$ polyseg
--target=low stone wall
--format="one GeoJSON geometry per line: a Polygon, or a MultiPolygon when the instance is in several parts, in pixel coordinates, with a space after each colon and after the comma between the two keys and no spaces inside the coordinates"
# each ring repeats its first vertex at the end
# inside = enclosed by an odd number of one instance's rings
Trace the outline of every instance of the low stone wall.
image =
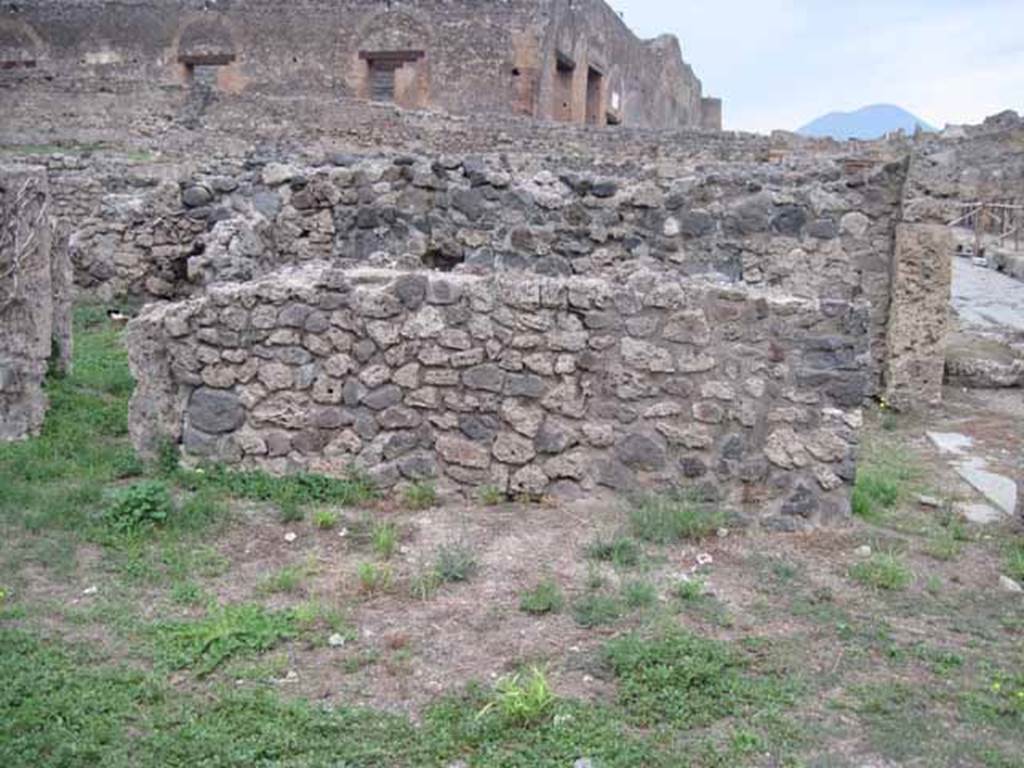
{"type": "Polygon", "coordinates": [[[52,359],[59,368],[66,369],[70,361],[71,329],[70,321],[71,275],[66,244],[67,232],[59,228],[55,234],[49,215],[49,190],[45,169],[31,166],[0,166],[0,441],[23,439],[36,433],[42,425],[48,403],[42,385],[52,359]]]}
{"type": "Polygon", "coordinates": [[[512,494],[574,493],[604,487],[623,489],[691,485],[734,512],[788,530],[847,515],[862,401],[868,378],[868,311],[864,303],[774,297],[756,290],[668,279],[662,274],[628,268],[613,279],[448,275],[310,265],[286,270],[253,282],[212,286],[201,298],[148,306],[128,327],[130,362],[138,384],[129,415],[136,449],[150,454],[166,439],[180,445],[185,455],[282,473],[301,470],[337,474],[354,465],[367,468],[383,486],[429,478],[466,491],[489,484],[512,494]]]}

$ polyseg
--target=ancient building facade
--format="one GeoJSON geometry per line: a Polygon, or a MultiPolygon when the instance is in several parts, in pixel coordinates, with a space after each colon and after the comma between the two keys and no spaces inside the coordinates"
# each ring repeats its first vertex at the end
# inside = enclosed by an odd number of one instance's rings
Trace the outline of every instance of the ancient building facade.
{"type": "Polygon", "coordinates": [[[490,4],[467,0],[419,0],[413,3],[372,0],[226,0],[216,3],[198,0],[42,0],[5,7],[0,20],[0,87],[30,89],[34,84],[78,93],[124,91],[143,103],[148,93],[178,89],[201,94],[302,95],[324,99],[361,98],[392,102],[408,109],[437,109],[459,114],[515,115],[578,124],[613,124],[660,129],[721,128],[721,101],[704,97],[700,80],[683,60],[678,40],[671,36],[641,41],[603,0],[504,0],[490,4]]]}

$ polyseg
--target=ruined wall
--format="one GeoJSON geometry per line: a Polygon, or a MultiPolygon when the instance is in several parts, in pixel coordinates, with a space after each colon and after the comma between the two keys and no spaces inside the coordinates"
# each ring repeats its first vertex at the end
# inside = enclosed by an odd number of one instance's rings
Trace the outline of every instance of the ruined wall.
{"type": "Polygon", "coordinates": [[[30,166],[0,166],[0,441],[23,439],[36,433],[42,425],[48,403],[42,386],[52,358],[59,369],[66,369],[70,361],[71,330],[70,325],[71,284],[64,230],[59,228],[55,236],[48,209],[49,193],[44,169],[30,166]]]}
{"type": "Polygon", "coordinates": [[[336,269],[317,263],[247,283],[216,286],[199,299],[149,306],[128,327],[131,366],[139,384],[131,405],[131,432],[138,450],[149,453],[166,438],[181,444],[186,455],[283,472],[301,470],[341,474],[352,464],[365,467],[384,485],[432,477],[467,491],[489,484],[512,493],[542,494],[687,484],[742,514],[786,530],[846,515],[866,373],[867,314],[864,304],[791,299],[709,284],[669,281],[657,273],[625,269],[616,279],[475,276],[336,269]]]}
{"type": "MultiPolygon", "coordinates": [[[[373,96],[373,54],[403,54],[395,69],[393,100],[401,107],[553,118],[551,89],[558,45],[579,55],[573,100],[586,99],[588,66],[599,66],[605,78],[596,123],[603,124],[611,93],[619,93],[618,120],[626,125],[671,128],[700,125],[701,83],[681,58],[678,43],[666,49],[641,42],[601,0],[504,0],[500,3],[433,0],[390,2],[306,0],[301,3],[259,0],[212,5],[198,0],[127,0],[44,0],[8,8],[0,26],[0,88],[20,96],[22,108],[33,108],[36,90],[73,94],[118,94],[121,110],[158,114],[169,107],[175,118],[197,125],[211,98],[236,94],[263,96],[301,93],[307,100],[329,102],[338,98],[373,96]]],[[[586,108],[575,105],[569,120],[586,123],[586,108]]]]}
{"type": "Polygon", "coordinates": [[[897,219],[905,167],[897,164],[850,171],[832,160],[806,159],[788,164],[718,164],[667,173],[655,167],[613,177],[581,172],[517,171],[498,157],[370,157],[336,156],[336,165],[310,167],[278,163],[255,166],[233,176],[197,173],[176,187],[168,182],[128,201],[115,195],[94,222],[81,228],[75,238],[78,284],[149,297],[182,296],[214,281],[252,279],[286,264],[324,258],[340,264],[469,271],[527,271],[550,275],[603,275],[623,264],[654,267],[677,275],[712,274],[725,281],[774,287],[796,296],[850,301],[864,296],[872,302],[872,355],[880,371],[888,312],[893,229],[897,219]]]}

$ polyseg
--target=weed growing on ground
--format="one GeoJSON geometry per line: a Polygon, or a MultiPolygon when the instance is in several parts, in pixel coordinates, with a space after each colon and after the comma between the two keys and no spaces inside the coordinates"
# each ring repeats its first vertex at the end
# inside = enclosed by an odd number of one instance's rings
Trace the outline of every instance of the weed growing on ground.
{"type": "Polygon", "coordinates": [[[403,499],[405,507],[411,510],[422,510],[430,508],[436,505],[437,501],[437,492],[433,483],[427,482],[414,483],[406,487],[403,493],[403,499]]]}
{"type": "Polygon", "coordinates": [[[640,562],[642,554],[641,548],[635,540],[622,536],[610,538],[598,537],[586,548],[586,555],[591,559],[604,562],[609,562],[619,568],[631,568],[637,566],[640,562]]]}
{"type": "Polygon", "coordinates": [[[1007,546],[1006,563],[1006,570],[1008,575],[1020,582],[1024,582],[1024,537],[1019,537],[1010,541],[1007,546]]]}
{"type": "Polygon", "coordinates": [[[724,522],[724,515],[719,511],[698,500],[691,494],[681,491],[674,491],[662,494],[642,496],[633,503],[630,519],[634,534],[643,541],[661,545],[681,540],[697,540],[712,535],[724,522]]]}
{"type": "Polygon", "coordinates": [[[894,553],[876,553],[867,560],[851,567],[850,576],[855,580],[865,585],[884,590],[897,591],[905,589],[910,583],[912,579],[912,575],[909,569],[900,557],[894,553]]]}
{"type": "Polygon", "coordinates": [[[427,568],[422,570],[411,578],[409,584],[409,591],[411,596],[416,599],[423,601],[429,600],[436,592],[442,584],[442,580],[436,568],[427,568]]]}
{"type": "Polygon", "coordinates": [[[461,582],[468,581],[477,570],[477,562],[472,549],[468,544],[460,541],[453,541],[441,545],[438,550],[435,567],[437,575],[442,582],[461,582]]]}
{"type": "Polygon", "coordinates": [[[319,509],[314,512],[313,521],[315,526],[321,530],[332,530],[337,527],[340,520],[340,515],[333,510],[327,509],[319,509]]]}
{"type": "Polygon", "coordinates": [[[520,673],[500,678],[496,683],[492,700],[478,714],[479,719],[495,709],[506,720],[519,727],[535,724],[548,715],[557,702],[543,670],[533,666],[527,673],[520,673]]]}
{"type": "Polygon", "coordinates": [[[291,594],[300,591],[304,581],[316,571],[316,563],[310,562],[302,565],[293,565],[287,566],[268,576],[261,582],[260,589],[266,593],[287,593],[291,594]]]}
{"type": "Polygon", "coordinates": [[[114,533],[126,535],[136,534],[149,528],[165,524],[173,513],[173,503],[168,487],[162,481],[144,481],[119,491],[113,498],[103,517],[105,525],[114,533]]]}
{"type": "Polygon", "coordinates": [[[480,488],[478,494],[480,502],[486,506],[496,506],[506,501],[506,493],[496,486],[492,485],[487,485],[480,488]]]}
{"type": "Polygon", "coordinates": [[[913,483],[921,473],[906,452],[897,447],[886,444],[870,444],[865,446],[857,471],[851,502],[853,514],[870,522],[878,522],[908,494],[913,483]]]}
{"type": "Polygon", "coordinates": [[[523,612],[535,615],[560,612],[564,606],[564,597],[560,588],[553,579],[546,579],[533,588],[523,593],[520,600],[520,608],[523,612]]]}
{"type": "Polygon", "coordinates": [[[392,575],[391,569],[387,566],[369,562],[365,562],[358,565],[357,570],[361,590],[368,595],[372,595],[385,591],[390,587],[392,575]]]}
{"type": "Polygon", "coordinates": [[[622,603],[617,598],[597,593],[592,593],[577,598],[572,605],[572,614],[575,621],[580,627],[591,628],[616,622],[622,617],[624,611],[622,603]]]}
{"type": "Polygon", "coordinates": [[[194,668],[200,677],[208,675],[229,659],[236,656],[267,651],[283,640],[295,636],[294,618],[287,613],[269,611],[261,606],[252,604],[236,604],[212,607],[202,619],[186,621],[166,621],[155,624],[152,629],[159,659],[172,669],[194,668]]]}
{"type": "Polygon", "coordinates": [[[657,602],[657,590],[653,584],[643,581],[630,581],[623,584],[621,591],[623,601],[628,608],[635,609],[647,608],[653,605],[657,602]]]}
{"type": "Polygon", "coordinates": [[[393,555],[397,548],[398,538],[398,530],[396,525],[391,522],[377,522],[372,526],[371,533],[371,538],[374,551],[383,559],[390,559],[393,555]]]}
{"type": "Polygon", "coordinates": [[[680,580],[676,586],[675,592],[677,597],[682,600],[688,602],[697,600],[703,597],[705,589],[705,581],[700,578],[694,577],[680,580]]]}

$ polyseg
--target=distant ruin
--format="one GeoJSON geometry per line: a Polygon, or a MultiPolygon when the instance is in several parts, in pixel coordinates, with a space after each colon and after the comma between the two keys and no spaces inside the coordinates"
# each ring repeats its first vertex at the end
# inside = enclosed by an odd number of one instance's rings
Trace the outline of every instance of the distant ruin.
{"type": "Polygon", "coordinates": [[[163,91],[180,91],[197,115],[214,94],[300,95],[314,102],[358,97],[391,103],[406,109],[435,109],[451,113],[515,116],[597,126],[614,125],[662,129],[697,128],[721,130],[722,104],[704,95],[701,82],[683,60],[678,40],[669,34],[650,41],[639,40],[603,0],[517,0],[484,4],[469,1],[365,2],[317,0],[301,4],[263,0],[218,4],[186,0],[119,3],[114,14],[99,0],[44,0],[6,9],[0,24],[0,78],[77,101],[91,93],[130,93],[130,109],[153,108],[165,102],[163,91]]]}

